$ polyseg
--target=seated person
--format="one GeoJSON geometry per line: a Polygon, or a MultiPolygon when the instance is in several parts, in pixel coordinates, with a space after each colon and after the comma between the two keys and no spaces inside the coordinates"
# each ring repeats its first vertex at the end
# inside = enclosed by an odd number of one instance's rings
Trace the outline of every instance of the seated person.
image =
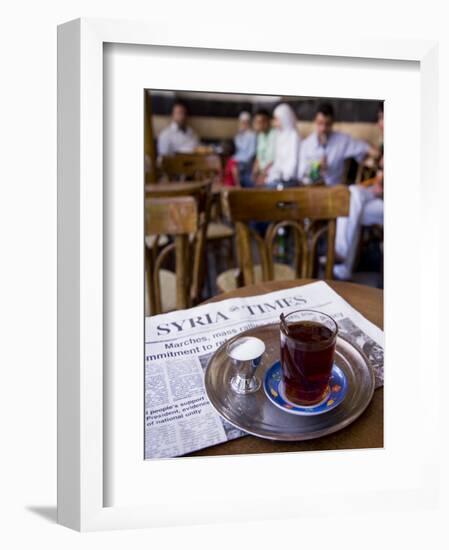
{"type": "Polygon", "coordinates": [[[240,182],[239,167],[234,155],[235,155],[236,149],[233,140],[226,140],[222,142],[221,147],[222,152],[226,160],[223,175],[223,184],[228,187],[240,187],[240,182]]]}
{"type": "Polygon", "coordinates": [[[345,163],[347,159],[353,158],[359,163],[363,161],[368,154],[377,157],[378,151],[367,143],[353,138],[349,134],[333,131],[334,113],[332,105],[328,103],[322,103],[317,109],[314,121],[315,131],[304,140],[300,149],[298,176],[299,180],[307,184],[323,181],[327,185],[335,185],[343,182],[345,163]]]}
{"type": "Polygon", "coordinates": [[[274,160],[275,134],[275,130],[271,126],[271,118],[269,112],[263,109],[259,109],[256,113],[253,120],[253,126],[257,136],[256,158],[252,170],[252,182],[257,185],[265,182],[268,172],[272,165],[274,160]]]}
{"type": "Polygon", "coordinates": [[[256,134],[251,128],[251,117],[250,113],[244,111],[239,114],[239,128],[234,140],[236,151],[234,158],[239,163],[239,167],[242,175],[249,172],[256,152],[256,134]]]}
{"type": "Polygon", "coordinates": [[[158,152],[159,156],[169,156],[178,153],[191,153],[195,151],[199,144],[198,137],[188,125],[188,110],[186,105],[181,101],[177,100],[173,105],[171,114],[172,120],[170,124],[160,134],[158,140],[158,152]]]}
{"type": "Polygon", "coordinates": [[[258,184],[273,188],[293,186],[297,184],[297,178],[298,162],[301,140],[297,128],[297,119],[295,114],[291,107],[285,103],[277,105],[273,113],[273,124],[275,128],[275,141],[273,162],[267,171],[265,178],[259,180],[258,184]]]}
{"type": "Polygon", "coordinates": [[[349,216],[340,218],[337,220],[335,249],[337,257],[341,259],[342,263],[334,265],[334,275],[337,279],[346,280],[351,278],[355,260],[362,226],[383,225],[383,214],[384,210],[383,193],[383,157],[379,161],[378,169],[375,177],[368,182],[350,186],[350,199],[349,216]]]}

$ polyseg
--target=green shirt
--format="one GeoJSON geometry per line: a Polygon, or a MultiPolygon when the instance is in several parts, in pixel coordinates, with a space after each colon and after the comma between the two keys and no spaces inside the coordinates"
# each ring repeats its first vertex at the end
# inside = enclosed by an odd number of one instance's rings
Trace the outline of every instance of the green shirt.
{"type": "Polygon", "coordinates": [[[257,134],[257,146],[256,157],[258,164],[260,170],[264,170],[268,165],[274,161],[274,153],[275,133],[275,129],[271,129],[266,133],[262,132],[257,134]]]}

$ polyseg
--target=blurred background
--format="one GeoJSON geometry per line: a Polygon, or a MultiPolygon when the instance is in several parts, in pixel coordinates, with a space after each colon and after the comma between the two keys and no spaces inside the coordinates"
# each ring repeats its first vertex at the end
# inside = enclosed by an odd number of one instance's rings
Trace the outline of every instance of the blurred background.
{"type": "Polygon", "coordinates": [[[366,100],[145,90],[145,154],[147,315],[197,304],[218,294],[256,283],[304,278],[345,280],[379,288],[383,288],[383,103],[377,100],[366,100]],[[282,220],[276,210],[285,198],[294,201],[303,214],[282,220]],[[306,253],[300,242],[303,237],[293,226],[295,222],[303,225],[306,253]],[[247,237],[250,254],[246,259],[241,253],[247,237]],[[251,207],[253,219],[245,219],[244,210],[251,207]],[[324,219],[316,219],[316,212],[328,210],[324,219]],[[188,204],[189,198],[195,202],[195,212],[188,204]],[[242,265],[249,262],[252,269],[245,271],[242,265]],[[267,219],[259,217],[260,206],[267,219]],[[184,246],[179,233],[185,233],[184,246]]]}
{"type": "MultiPolygon", "coordinates": [[[[192,92],[152,91],[147,90],[146,93],[150,99],[153,117],[153,127],[156,138],[170,122],[172,105],[176,99],[181,99],[188,107],[190,116],[189,123],[205,143],[217,143],[224,139],[232,139],[237,131],[239,114],[244,110],[254,114],[260,107],[271,111],[280,103],[285,102],[291,105],[298,118],[298,130],[301,136],[305,138],[313,131],[313,122],[317,105],[322,102],[324,98],[269,96],[192,92]]],[[[380,143],[382,135],[378,125],[378,111],[379,101],[373,100],[334,99],[330,98],[325,101],[331,103],[335,111],[335,130],[346,132],[354,137],[376,144],[380,143]]]]}

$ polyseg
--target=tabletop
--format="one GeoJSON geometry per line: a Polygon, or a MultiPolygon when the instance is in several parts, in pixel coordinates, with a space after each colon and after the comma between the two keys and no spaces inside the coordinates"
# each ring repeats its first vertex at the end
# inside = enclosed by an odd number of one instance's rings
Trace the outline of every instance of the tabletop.
{"type": "MultiPolygon", "coordinates": [[[[352,424],[340,431],[317,439],[299,442],[283,442],[267,440],[250,435],[191,453],[185,456],[212,456],[297,451],[339,450],[346,449],[383,448],[383,388],[378,388],[374,393],[372,401],[362,415],[352,424]]],[[[383,329],[383,291],[375,288],[346,282],[326,281],[331,287],[351,305],[379,328],[383,329]]],[[[212,297],[207,303],[220,301],[229,298],[253,296],[303,285],[315,281],[311,279],[303,279],[292,281],[276,281],[266,282],[244,287],[212,297]]]]}

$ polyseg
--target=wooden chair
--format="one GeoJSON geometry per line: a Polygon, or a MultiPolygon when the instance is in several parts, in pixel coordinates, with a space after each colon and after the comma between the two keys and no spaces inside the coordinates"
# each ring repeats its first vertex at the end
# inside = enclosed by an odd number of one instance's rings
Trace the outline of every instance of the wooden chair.
{"type": "MultiPolygon", "coordinates": [[[[362,254],[363,249],[367,247],[376,241],[380,243],[380,248],[383,257],[383,252],[384,230],[383,225],[379,225],[375,224],[375,225],[366,226],[362,226],[361,230],[361,234],[358,245],[357,249],[356,258],[354,262],[355,267],[360,261],[362,254]]],[[[376,179],[375,174],[374,176],[364,180],[359,183],[359,185],[368,188],[372,186],[376,183],[376,179]]],[[[383,272],[383,268],[381,271],[383,272]]]]}
{"type": "Polygon", "coordinates": [[[191,180],[212,179],[217,177],[221,174],[222,170],[221,160],[219,156],[215,154],[193,154],[178,154],[170,156],[163,156],[161,162],[161,169],[165,177],[171,180],[181,180],[179,181],[191,180]]]}
{"type": "Polygon", "coordinates": [[[371,183],[366,183],[371,180],[375,177],[377,170],[377,163],[371,158],[367,158],[362,162],[358,164],[356,177],[354,182],[357,184],[361,184],[368,187],[371,183]]]}
{"type": "MultiPolygon", "coordinates": [[[[161,162],[161,169],[164,177],[170,180],[186,181],[207,179],[213,181],[218,184],[222,171],[222,165],[220,157],[215,154],[194,153],[190,154],[177,154],[170,156],[163,156],[161,162]]],[[[212,204],[212,219],[208,226],[207,233],[207,240],[213,243],[215,247],[221,247],[223,242],[227,248],[227,259],[229,260],[232,255],[232,242],[234,235],[234,231],[221,220],[217,208],[217,204],[212,204]]]]}
{"type": "MultiPolygon", "coordinates": [[[[202,287],[204,281],[205,261],[205,248],[208,228],[209,226],[211,203],[212,199],[210,181],[202,182],[176,182],[153,184],[149,184],[145,186],[145,196],[147,201],[156,198],[189,197],[194,198],[197,204],[198,218],[198,226],[196,232],[190,236],[190,243],[193,255],[191,289],[190,290],[190,300],[193,306],[199,301],[202,287]]],[[[147,234],[145,238],[146,247],[151,251],[154,258],[159,247],[166,245],[168,241],[167,235],[163,234],[149,235],[147,234]]]]}
{"type": "Polygon", "coordinates": [[[145,235],[169,235],[174,240],[157,253],[146,246],[145,251],[146,286],[149,300],[149,313],[152,315],[175,309],[182,309],[191,306],[191,299],[190,294],[192,271],[192,258],[189,236],[198,230],[198,212],[196,200],[191,196],[178,197],[154,198],[145,199],[145,235]],[[174,252],[175,256],[175,273],[162,267],[169,255],[174,252]]]}
{"type": "Polygon", "coordinates": [[[242,189],[225,191],[223,196],[230,218],[236,223],[237,248],[240,276],[239,282],[236,270],[228,270],[217,277],[217,285],[223,292],[237,287],[239,283],[248,285],[263,281],[312,277],[316,263],[317,247],[320,238],[327,234],[327,249],[325,271],[325,277],[332,280],[335,252],[336,218],[342,216],[347,216],[349,212],[349,190],[344,184],[332,187],[319,186],[291,188],[282,190],[254,189],[242,189]],[[291,227],[294,246],[293,266],[273,262],[273,249],[279,229],[291,227]],[[254,221],[271,222],[263,239],[250,225],[254,221]],[[260,265],[254,265],[252,243],[255,242],[260,261],[260,265]]]}

